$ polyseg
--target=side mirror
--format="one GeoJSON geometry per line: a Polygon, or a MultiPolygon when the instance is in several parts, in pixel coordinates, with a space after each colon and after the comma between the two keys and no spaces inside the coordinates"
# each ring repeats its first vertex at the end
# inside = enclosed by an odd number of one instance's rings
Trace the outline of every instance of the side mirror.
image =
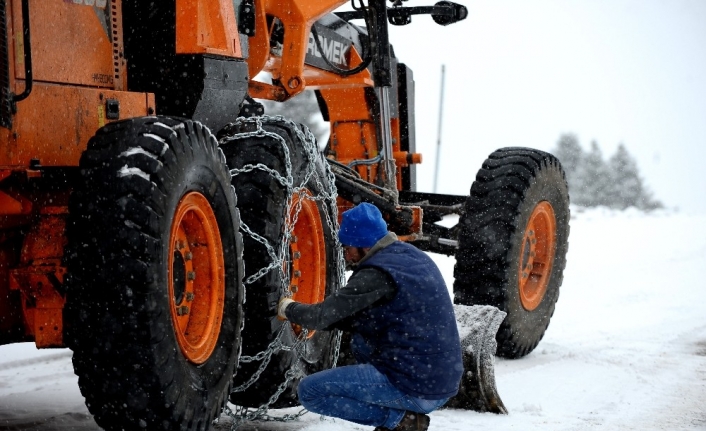
{"type": "Polygon", "coordinates": [[[434,5],[434,11],[431,15],[434,21],[439,25],[446,26],[465,19],[468,14],[467,8],[465,6],[448,1],[440,1],[434,5]]]}

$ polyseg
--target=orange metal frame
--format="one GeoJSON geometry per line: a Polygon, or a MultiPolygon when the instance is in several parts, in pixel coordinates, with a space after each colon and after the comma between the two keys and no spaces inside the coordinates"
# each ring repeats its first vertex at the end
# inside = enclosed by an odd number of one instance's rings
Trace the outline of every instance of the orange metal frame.
{"type": "MultiPolygon", "coordinates": [[[[29,0],[33,86],[29,97],[17,103],[11,128],[0,128],[0,316],[0,335],[22,327],[22,340],[34,340],[38,347],[62,347],[62,312],[64,297],[61,287],[65,270],[62,264],[69,184],[64,191],[52,196],[30,195],[2,185],[12,177],[30,181],[43,175],[36,167],[76,167],[89,139],[109,121],[106,109],[107,100],[117,101],[121,119],[155,114],[154,94],[127,91],[127,69],[123,51],[121,0],[96,1],[29,0]],[[10,238],[23,238],[19,247],[12,245],[10,238]]],[[[232,0],[177,0],[177,53],[200,53],[243,58],[232,0]]],[[[21,0],[8,0],[6,4],[10,89],[15,94],[21,93],[26,86],[21,0]]]]}
{"type": "MultiPolygon", "coordinates": [[[[327,105],[331,130],[330,141],[331,157],[344,164],[357,160],[375,158],[379,153],[375,119],[365,90],[374,87],[374,82],[368,69],[351,76],[342,76],[305,64],[304,60],[308,46],[310,29],[314,22],[346,2],[341,0],[312,2],[307,0],[264,0],[256,2],[256,21],[255,36],[250,39],[249,73],[251,77],[249,92],[252,97],[280,101],[285,101],[307,88],[319,90],[327,105]],[[270,48],[271,29],[267,27],[267,16],[277,17],[285,27],[281,57],[273,54],[270,48]],[[253,80],[261,72],[267,72],[280,86],[263,83],[253,80]]],[[[397,167],[397,188],[402,186],[401,169],[412,163],[421,163],[421,155],[401,151],[401,135],[399,119],[391,119],[393,154],[397,167]]],[[[372,182],[378,175],[378,165],[358,165],[355,169],[365,179],[372,182]]],[[[421,232],[422,214],[420,208],[412,208],[414,232],[421,232]]],[[[355,48],[349,50],[349,64],[351,68],[362,63],[362,58],[355,48]]],[[[339,209],[344,210],[353,205],[339,199],[339,209]]],[[[414,234],[404,238],[415,239],[414,234]]]]}
{"type": "MultiPolygon", "coordinates": [[[[32,42],[33,87],[30,97],[17,103],[11,128],[0,128],[0,311],[4,319],[0,324],[0,335],[9,326],[22,326],[26,339],[33,339],[38,347],[61,346],[63,294],[60,289],[65,269],[61,264],[65,239],[66,204],[71,185],[52,196],[29,195],[5,185],[14,177],[28,182],[43,175],[38,167],[76,167],[89,139],[108,121],[107,100],[119,102],[121,119],[155,114],[154,94],[126,91],[128,79],[123,50],[121,0],[96,1],[29,0],[32,42]],[[23,237],[21,246],[17,246],[7,238],[23,237]],[[14,312],[16,304],[22,309],[21,316],[14,312]]],[[[334,156],[343,163],[377,156],[378,148],[374,120],[365,91],[374,85],[368,69],[347,78],[304,64],[311,24],[348,0],[256,0],[256,35],[249,39],[249,74],[254,78],[260,71],[269,72],[280,86],[250,80],[249,91],[252,97],[283,101],[306,89],[320,89],[329,109],[334,156]],[[267,24],[267,15],[277,17],[285,27],[281,58],[270,53],[270,33],[267,24]]],[[[232,0],[176,0],[177,53],[214,55],[235,58],[244,58],[232,0]]],[[[21,0],[7,0],[10,89],[17,95],[26,88],[21,0]]],[[[395,158],[399,167],[406,166],[408,155],[400,151],[399,123],[394,119],[391,124],[395,158]]],[[[376,178],[376,166],[360,166],[356,169],[366,179],[376,178]]],[[[351,48],[349,63],[352,67],[362,62],[360,54],[351,48]]],[[[414,213],[421,227],[421,212],[414,213]]]]}
{"type": "Polygon", "coordinates": [[[237,28],[236,15],[233,1],[189,0],[176,0],[176,32],[177,36],[176,45],[176,52],[182,54],[211,54],[229,57],[239,58],[243,57],[239,34],[237,28]]]}
{"type": "MultiPolygon", "coordinates": [[[[263,71],[271,73],[273,78],[283,83],[283,88],[251,81],[250,93],[252,97],[283,101],[301,92],[306,88],[322,88],[335,87],[344,88],[354,86],[372,86],[373,83],[367,70],[352,77],[343,77],[308,66],[304,62],[308,45],[310,28],[315,21],[348,1],[346,0],[323,0],[319,1],[303,0],[261,0],[256,2],[256,19],[255,36],[251,38],[248,63],[250,76],[254,77],[263,71]],[[274,57],[270,51],[270,30],[267,26],[267,16],[273,16],[281,21],[285,29],[283,47],[281,58],[274,57]]],[[[359,57],[350,59],[354,64],[361,61],[359,57]]]]}
{"type": "MultiPolygon", "coordinates": [[[[110,20],[111,15],[120,13],[121,0],[110,0],[104,8],[57,0],[43,1],[33,0],[30,4],[30,13],[34,86],[30,97],[17,103],[12,129],[0,128],[0,169],[26,169],[33,159],[43,166],[76,166],[82,152],[91,136],[107,122],[106,103],[107,99],[118,100],[121,118],[142,116],[154,111],[154,97],[148,94],[126,92],[126,66],[123,56],[121,20],[110,20]]],[[[10,0],[8,4],[8,27],[11,88],[16,95],[25,89],[25,72],[21,4],[21,0],[10,0]]]]}
{"type": "MultiPolygon", "coordinates": [[[[249,73],[252,78],[263,72],[267,72],[282,86],[277,86],[251,80],[249,88],[251,97],[282,101],[294,96],[307,88],[319,90],[327,105],[331,127],[331,149],[335,159],[345,164],[355,160],[374,158],[379,154],[375,123],[365,89],[375,86],[370,73],[367,69],[357,74],[345,77],[308,65],[304,63],[311,25],[318,19],[346,2],[338,0],[313,2],[305,0],[265,0],[256,2],[256,23],[255,36],[250,39],[249,73]],[[273,55],[270,48],[270,30],[267,26],[267,16],[277,17],[285,27],[283,48],[281,57],[273,55]]],[[[401,186],[401,168],[408,166],[409,154],[400,150],[400,129],[398,119],[392,119],[391,126],[393,143],[393,154],[397,163],[397,185],[401,186]]],[[[377,165],[357,167],[360,176],[369,180],[377,177],[377,165]]],[[[350,68],[359,65],[363,60],[353,47],[349,52],[350,68]]],[[[416,154],[411,157],[413,163],[421,163],[421,156],[416,154]]]]}

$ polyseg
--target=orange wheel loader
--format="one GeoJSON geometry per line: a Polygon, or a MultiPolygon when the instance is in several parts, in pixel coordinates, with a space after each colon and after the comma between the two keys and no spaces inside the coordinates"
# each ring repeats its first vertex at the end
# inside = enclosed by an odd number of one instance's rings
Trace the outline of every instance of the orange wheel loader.
{"type": "Polygon", "coordinates": [[[352,0],[350,10],[338,11],[346,0],[0,0],[0,344],[33,341],[38,348],[69,347],[74,351],[73,365],[89,410],[103,429],[207,430],[229,401],[239,406],[267,408],[296,405],[296,383],[304,375],[333,366],[346,351],[338,333],[308,331],[276,320],[276,302],[283,293],[308,303],[320,302],[344,282],[344,269],[336,233],[339,212],[365,201],[381,209],[391,231],[423,250],[456,256],[454,294],[457,305],[492,305],[508,315],[483,342],[485,360],[475,361],[475,377],[453,406],[502,411],[486,356],[520,357],[531,352],[545,333],[559,294],[568,243],[568,195],[563,170],[553,155],[527,148],[499,148],[484,161],[467,197],[417,192],[415,170],[422,156],[415,152],[413,71],[396,58],[388,37],[388,25],[408,25],[421,14],[443,26],[466,19],[467,8],[446,0],[431,6],[406,6],[402,0],[352,0]],[[307,128],[282,116],[268,116],[258,98],[285,102],[306,89],[315,90],[320,110],[332,130],[327,145],[319,146],[307,128]],[[459,223],[448,229],[437,222],[454,216],[459,223]]]}

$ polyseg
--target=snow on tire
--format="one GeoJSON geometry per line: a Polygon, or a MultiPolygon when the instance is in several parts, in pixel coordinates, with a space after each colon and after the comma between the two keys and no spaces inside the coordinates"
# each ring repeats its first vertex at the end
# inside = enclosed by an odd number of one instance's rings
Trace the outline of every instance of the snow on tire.
{"type": "Polygon", "coordinates": [[[494,151],[483,164],[473,184],[460,221],[461,228],[454,272],[454,303],[466,305],[492,305],[508,313],[496,336],[498,344],[497,355],[508,358],[519,358],[531,352],[543,337],[554,311],[563,277],[568,247],[569,223],[569,194],[564,172],[558,160],[549,153],[526,148],[505,148],[494,151]]]}

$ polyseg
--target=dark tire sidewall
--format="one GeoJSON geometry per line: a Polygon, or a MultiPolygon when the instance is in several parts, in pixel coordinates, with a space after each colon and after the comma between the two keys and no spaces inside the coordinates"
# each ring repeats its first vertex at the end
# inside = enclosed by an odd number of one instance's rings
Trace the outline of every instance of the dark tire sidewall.
{"type": "Polygon", "coordinates": [[[548,169],[533,180],[520,207],[516,225],[518,229],[511,235],[508,257],[507,279],[509,288],[507,309],[508,315],[502,325],[514,328],[522,328],[522,337],[536,345],[543,336],[549,324],[557,302],[562,281],[562,260],[567,251],[567,244],[568,208],[564,194],[558,185],[563,179],[557,170],[548,169]],[[533,310],[529,311],[522,305],[519,288],[519,263],[524,235],[524,230],[535,207],[542,201],[550,202],[556,218],[556,247],[546,291],[539,305],[533,310]]]}
{"type": "Polygon", "coordinates": [[[240,222],[229,174],[216,140],[203,125],[187,120],[165,117],[144,117],[113,123],[98,131],[80,160],[85,182],[72,197],[67,234],[69,241],[66,254],[68,298],[64,313],[80,387],[98,424],[107,429],[131,429],[145,426],[149,429],[206,429],[225,404],[240,351],[240,331],[242,324],[242,240],[238,231],[240,222]],[[224,309],[216,346],[204,363],[196,365],[186,359],[177,343],[168,288],[169,241],[176,209],[182,197],[190,191],[199,192],[207,199],[217,221],[225,267],[224,309]],[[139,175],[123,176],[120,170],[139,170],[139,175]],[[102,265],[117,272],[96,273],[102,265]],[[85,269],[84,261],[91,263],[91,269],[85,269]]]}
{"type": "Polygon", "coordinates": [[[531,352],[543,337],[554,311],[562,282],[568,248],[569,220],[569,195],[564,173],[558,160],[550,154],[527,148],[502,148],[491,154],[479,171],[466,204],[466,211],[459,221],[461,228],[454,272],[454,294],[456,303],[464,305],[492,305],[508,313],[497,333],[497,355],[508,358],[519,358],[531,352]],[[543,201],[549,202],[554,212],[556,231],[554,256],[545,292],[539,304],[532,310],[525,309],[520,298],[519,267],[526,228],[535,208],[543,201]]]}

